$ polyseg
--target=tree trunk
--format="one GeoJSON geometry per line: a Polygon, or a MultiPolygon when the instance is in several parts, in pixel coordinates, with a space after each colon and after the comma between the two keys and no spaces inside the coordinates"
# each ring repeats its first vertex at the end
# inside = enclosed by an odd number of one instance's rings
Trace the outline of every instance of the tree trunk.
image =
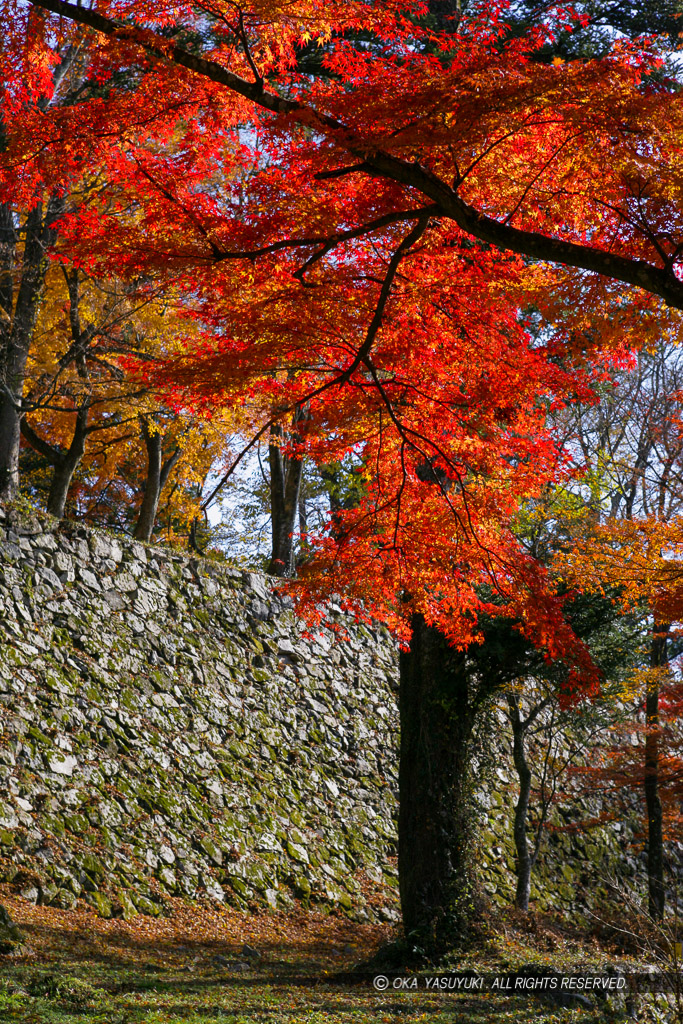
{"type": "Polygon", "coordinates": [[[269,450],[272,543],[271,560],[267,571],[274,576],[289,577],[294,576],[294,532],[299,504],[299,497],[303,466],[303,458],[284,456],[281,447],[283,432],[281,427],[275,425],[271,431],[271,442],[269,450]]]}
{"type": "Polygon", "coordinates": [[[147,452],[148,466],[143,495],[137,521],[133,534],[134,538],[148,543],[151,539],[155,525],[161,492],[173,467],[180,456],[180,449],[176,448],[173,453],[166,461],[162,463],[162,436],[160,431],[151,431],[147,420],[143,418],[141,422],[142,428],[142,433],[147,452]]]}
{"type": "Polygon", "coordinates": [[[162,464],[162,441],[160,432],[150,433],[147,423],[143,421],[142,426],[142,431],[147,453],[148,464],[142,501],[133,535],[135,539],[149,542],[153,531],[160,493],[160,479],[162,464]]]}
{"type": "Polygon", "coordinates": [[[297,562],[297,566],[302,565],[306,560],[310,552],[310,544],[308,538],[308,532],[309,528],[308,519],[308,511],[306,499],[303,495],[303,488],[300,489],[298,504],[299,532],[299,552],[297,562]]]}
{"type": "MultiPolygon", "coordinates": [[[[646,716],[645,760],[644,787],[648,826],[647,870],[648,876],[648,911],[653,920],[661,920],[664,915],[665,898],[662,806],[659,791],[659,711],[660,679],[658,673],[654,673],[647,685],[645,706],[646,716]]],[[[667,663],[667,635],[670,624],[654,623],[653,638],[650,653],[650,667],[655,670],[663,668],[667,663]]]]}
{"type": "MultiPolygon", "coordinates": [[[[23,388],[23,377],[18,388],[17,374],[10,372],[7,379],[14,381],[14,387],[8,386],[8,392],[0,396],[0,501],[11,501],[19,491],[19,462],[21,417],[18,402],[21,398],[20,392],[23,388]]],[[[8,366],[12,366],[15,360],[8,360],[8,366]]]]}
{"type": "Polygon", "coordinates": [[[32,447],[46,458],[53,467],[53,474],[46,508],[47,512],[59,519],[63,517],[68,493],[75,471],[83,456],[88,432],[88,419],[91,400],[87,399],[78,410],[71,444],[66,452],[51,445],[38,435],[24,417],[21,421],[21,433],[32,447]]]}
{"type": "Polygon", "coordinates": [[[300,535],[303,539],[308,533],[308,527],[307,504],[305,499],[300,492],[298,504],[299,522],[299,529],[300,535]]]}
{"type": "Polygon", "coordinates": [[[76,469],[84,453],[85,447],[86,431],[78,432],[78,426],[69,449],[55,466],[47,502],[47,512],[59,519],[63,518],[69,489],[76,469]]]}
{"type": "Polygon", "coordinates": [[[12,500],[18,485],[18,462],[19,440],[14,431],[19,429],[20,420],[14,407],[14,390],[12,386],[12,348],[14,301],[14,286],[17,237],[13,217],[13,210],[10,204],[3,202],[0,206],[0,302],[2,309],[0,324],[0,418],[0,501],[12,500]]]}
{"type": "Polygon", "coordinates": [[[19,457],[21,432],[22,402],[27,363],[47,268],[46,251],[56,238],[52,225],[63,208],[63,200],[52,198],[49,202],[45,214],[41,204],[37,204],[28,215],[25,228],[25,242],[20,274],[20,281],[13,308],[10,281],[16,259],[16,238],[13,226],[11,209],[4,205],[0,219],[2,278],[0,295],[7,318],[3,317],[0,326],[1,359],[0,374],[0,501],[13,500],[19,488],[19,457]]]}
{"type": "Polygon", "coordinates": [[[531,876],[535,859],[529,847],[527,835],[527,821],[532,779],[532,774],[526,759],[525,740],[525,727],[520,715],[518,701],[514,695],[507,695],[513,734],[513,760],[519,781],[519,793],[515,808],[513,832],[517,858],[517,880],[515,904],[521,911],[527,911],[529,906],[531,876]]]}
{"type": "Polygon", "coordinates": [[[320,475],[325,485],[328,495],[330,507],[330,511],[334,519],[345,507],[340,497],[339,490],[339,470],[337,464],[321,464],[319,468],[320,475]]]}
{"type": "Polygon", "coordinates": [[[399,884],[405,936],[425,953],[436,956],[466,941],[472,922],[479,909],[474,867],[475,813],[472,796],[472,737],[475,713],[469,690],[470,679],[465,654],[450,647],[443,636],[418,615],[413,618],[413,634],[409,652],[401,653],[399,698],[401,735],[399,781],[399,884]]]}

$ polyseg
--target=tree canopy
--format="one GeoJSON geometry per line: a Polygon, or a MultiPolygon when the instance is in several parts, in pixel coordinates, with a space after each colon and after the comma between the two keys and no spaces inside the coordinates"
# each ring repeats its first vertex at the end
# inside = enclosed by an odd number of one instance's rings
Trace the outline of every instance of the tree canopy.
{"type": "Polygon", "coordinates": [[[596,681],[589,657],[567,624],[544,567],[521,546],[512,527],[516,513],[565,471],[565,455],[548,425],[547,412],[579,398],[588,401],[605,368],[601,350],[622,351],[642,315],[676,321],[683,303],[680,183],[681,101],[665,78],[657,40],[617,41],[595,60],[537,59],[558,36],[586,24],[590,14],[557,4],[543,9],[521,33],[505,3],[473,4],[460,16],[438,16],[424,3],[224,2],[173,6],[139,0],[111,0],[87,10],[62,0],[33,0],[30,7],[6,1],[11,27],[0,56],[7,83],[3,110],[2,199],[29,208],[51,196],[71,196],[57,220],[64,259],[101,276],[115,275],[182,292],[185,316],[202,338],[144,375],[164,390],[168,405],[207,414],[216,402],[250,405],[259,436],[305,407],[306,420],[292,444],[322,464],[353,455],[362,484],[360,503],[339,513],[317,546],[319,572],[303,582],[308,598],[338,590],[385,618],[403,636],[416,612],[460,646],[477,637],[477,615],[508,613],[553,657],[564,656],[585,681],[596,681]],[[560,264],[563,285],[575,298],[558,330],[537,334],[520,314],[538,292],[536,261],[545,261],[546,282],[560,264]],[[585,302],[622,313],[600,338],[585,329],[585,302]],[[324,75],[312,74],[303,55],[319,49],[324,75]]]}

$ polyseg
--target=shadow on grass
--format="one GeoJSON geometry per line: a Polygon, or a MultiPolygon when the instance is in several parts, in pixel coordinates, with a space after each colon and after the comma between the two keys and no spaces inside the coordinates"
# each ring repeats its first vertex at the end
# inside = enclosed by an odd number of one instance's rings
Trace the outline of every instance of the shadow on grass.
{"type": "MultiPolygon", "coordinates": [[[[368,1002],[350,1001],[344,1003],[321,1001],[306,1007],[298,1006],[294,1012],[327,1015],[332,1020],[341,1015],[364,1014],[362,1020],[368,1024],[380,1015],[392,1014],[399,1018],[408,1016],[427,1019],[452,1012],[445,1006],[435,1007],[433,1002],[388,1003],[368,1004],[368,1002]]],[[[257,1013],[259,1021],[270,1017],[282,1021],[283,1005],[250,1007],[243,1004],[232,1006],[224,1003],[220,1006],[192,1006],[191,1011],[194,1016],[225,1018],[226,1014],[243,1015],[257,1013]]],[[[460,1019],[471,1021],[493,1021],[492,1012],[497,1014],[505,1009],[501,999],[499,1007],[490,1002],[458,1001],[457,1010],[460,1019]]],[[[163,1004],[163,1014],[169,1018],[187,1016],[189,1008],[186,1004],[163,1004]]],[[[457,1019],[447,1016],[448,1021],[457,1019]]],[[[145,1012],[141,1007],[137,1012],[145,1012]]],[[[120,1006],[119,1013],[125,1009],[120,1006]]]]}
{"type": "MultiPolygon", "coordinates": [[[[218,955],[238,961],[242,958],[242,943],[214,937],[205,939],[149,937],[134,936],[127,932],[112,931],[104,935],[81,930],[65,934],[60,928],[31,923],[21,926],[29,946],[35,941],[40,959],[47,961],[67,956],[75,962],[94,958],[103,965],[154,971],[166,969],[159,966],[158,960],[167,957],[183,961],[192,956],[209,957],[218,955]]],[[[303,935],[298,939],[287,938],[280,941],[262,941],[258,942],[258,967],[272,967],[276,965],[283,970],[297,970],[303,974],[305,967],[318,972],[325,965],[330,966],[335,959],[351,959],[356,951],[350,947],[341,953],[337,943],[303,935]]]]}

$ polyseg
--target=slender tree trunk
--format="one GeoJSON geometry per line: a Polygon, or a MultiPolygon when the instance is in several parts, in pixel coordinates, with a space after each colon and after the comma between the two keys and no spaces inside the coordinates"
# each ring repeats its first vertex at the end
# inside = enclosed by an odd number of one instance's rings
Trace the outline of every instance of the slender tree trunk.
{"type": "Polygon", "coordinates": [[[324,464],[319,466],[319,471],[327,490],[331,512],[333,517],[337,516],[340,511],[343,511],[344,505],[339,496],[339,473],[337,464],[324,464]]]}
{"type": "Polygon", "coordinates": [[[163,439],[160,431],[151,431],[148,421],[143,418],[141,422],[143,437],[147,453],[148,466],[142,501],[133,535],[135,539],[150,542],[155,524],[161,492],[173,467],[176,463],[180,455],[180,449],[176,448],[171,456],[164,463],[162,448],[163,439]]]}
{"type": "Polygon", "coordinates": [[[475,714],[469,690],[470,681],[465,654],[450,647],[443,636],[420,616],[414,616],[410,651],[401,655],[399,697],[401,737],[399,779],[399,884],[405,936],[426,953],[436,956],[466,940],[479,905],[475,881],[474,844],[476,826],[472,795],[471,745],[475,714]]]}
{"type": "Polygon", "coordinates": [[[291,577],[294,573],[294,533],[299,503],[299,498],[303,467],[303,458],[284,456],[281,447],[283,436],[282,427],[274,426],[271,431],[271,441],[269,449],[272,543],[271,559],[267,572],[273,575],[283,577],[291,577]]]}
{"type": "Polygon", "coordinates": [[[70,486],[75,472],[84,454],[87,435],[86,423],[87,419],[87,408],[81,420],[81,411],[79,411],[76,427],[70,447],[55,466],[47,504],[47,511],[59,519],[63,518],[70,486]]]}
{"type": "Polygon", "coordinates": [[[199,521],[198,517],[194,517],[190,525],[190,528],[188,534],[188,547],[190,551],[193,551],[202,556],[204,553],[200,547],[197,538],[197,534],[199,525],[199,521]]]}
{"type": "Polygon", "coordinates": [[[299,519],[299,530],[302,537],[308,533],[308,528],[307,505],[305,499],[300,492],[298,505],[299,519]]]}
{"type": "MultiPolygon", "coordinates": [[[[14,223],[12,206],[8,203],[0,203],[0,334],[4,340],[11,324],[14,296],[14,277],[16,253],[16,232],[14,223]]],[[[0,126],[0,136],[2,130],[0,126]]]]}
{"type": "Polygon", "coordinates": [[[341,521],[343,512],[352,503],[345,504],[340,495],[339,474],[338,464],[323,464],[318,467],[328,495],[331,519],[330,535],[338,540],[342,537],[341,521]]]}
{"type": "Polygon", "coordinates": [[[54,468],[46,509],[48,513],[59,519],[63,518],[69,490],[77,464],[72,461],[65,460],[54,468]]]}
{"type": "Polygon", "coordinates": [[[66,450],[51,445],[37,434],[24,415],[21,420],[21,433],[33,448],[44,456],[53,467],[53,474],[47,504],[47,511],[59,519],[63,517],[69,490],[75,471],[83,456],[89,431],[88,422],[92,399],[89,381],[86,354],[87,347],[92,337],[91,329],[82,330],[80,320],[79,271],[68,273],[64,270],[70,299],[69,311],[73,345],[72,350],[60,363],[63,369],[73,360],[79,377],[89,391],[78,407],[71,443],[66,450]]]}
{"type": "Polygon", "coordinates": [[[51,198],[45,213],[41,204],[37,204],[26,219],[24,252],[20,270],[20,281],[12,312],[12,297],[9,291],[8,264],[15,259],[15,243],[11,209],[5,207],[0,222],[3,268],[0,295],[7,318],[3,317],[0,327],[1,352],[0,383],[0,501],[10,501],[19,489],[19,457],[21,432],[22,402],[27,361],[36,321],[47,268],[46,250],[54,243],[55,233],[52,224],[63,208],[63,200],[51,198]],[[10,309],[5,308],[9,301],[10,309]]]}
{"type": "MultiPolygon", "coordinates": [[[[659,761],[659,711],[660,679],[656,671],[647,684],[645,707],[646,717],[645,760],[644,787],[648,826],[647,870],[648,874],[648,908],[650,916],[655,920],[660,920],[664,917],[665,898],[662,806],[659,791],[660,766],[659,761]]],[[[650,667],[655,670],[663,668],[667,663],[667,635],[670,624],[655,623],[653,629],[654,633],[650,653],[650,667]]]]}
{"type": "Polygon", "coordinates": [[[18,460],[19,442],[14,432],[20,421],[14,408],[15,399],[11,373],[14,302],[14,280],[16,273],[16,249],[17,237],[11,204],[3,203],[0,207],[0,301],[2,309],[0,326],[0,500],[11,500],[18,485],[18,460]]]}
{"type": "MultiPolygon", "coordinates": [[[[0,396],[0,501],[11,501],[19,491],[19,462],[21,417],[18,402],[21,398],[17,374],[13,372],[14,360],[8,360],[8,379],[13,381],[14,387],[8,387],[9,393],[0,396]]],[[[21,390],[23,390],[23,379],[21,379],[21,390]]]]}
{"type": "Polygon", "coordinates": [[[525,727],[520,715],[518,700],[514,695],[507,695],[513,734],[513,761],[519,780],[519,793],[515,808],[513,832],[517,858],[517,880],[515,904],[519,910],[527,911],[529,906],[531,877],[534,865],[535,858],[529,847],[527,835],[527,822],[532,780],[532,774],[526,758],[525,741],[525,727]]]}
{"type": "Polygon", "coordinates": [[[142,501],[133,535],[137,540],[149,541],[153,531],[160,493],[160,479],[162,464],[162,441],[160,432],[150,433],[147,425],[143,420],[142,429],[147,455],[148,464],[142,501]]]}
{"type": "Polygon", "coordinates": [[[300,488],[298,507],[299,529],[300,543],[299,556],[296,564],[301,564],[305,561],[310,550],[310,545],[308,539],[308,513],[306,500],[300,488]]]}
{"type": "Polygon", "coordinates": [[[71,443],[66,451],[56,448],[41,438],[24,417],[21,421],[21,433],[31,446],[46,458],[53,467],[53,473],[46,508],[47,512],[59,519],[63,518],[69,489],[75,472],[84,454],[88,430],[88,419],[90,407],[89,399],[82,404],[78,411],[71,443]]]}

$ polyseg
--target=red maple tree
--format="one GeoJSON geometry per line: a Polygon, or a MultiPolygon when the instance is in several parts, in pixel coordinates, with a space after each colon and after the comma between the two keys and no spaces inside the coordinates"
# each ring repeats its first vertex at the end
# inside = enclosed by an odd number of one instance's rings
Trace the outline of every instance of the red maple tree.
{"type": "Polygon", "coordinates": [[[509,615],[552,656],[566,659],[575,684],[596,685],[590,658],[564,622],[561,605],[541,566],[523,552],[513,533],[514,515],[558,472],[563,459],[545,426],[546,407],[590,394],[590,362],[572,341],[543,344],[528,335],[518,317],[529,256],[600,274],[628,301],[631,287],[643,288],[675,310],[682,308],[679,183],[681,101],[646,78],[659,61],[649,46],[618,46],[603,60],[568,65],[535,63],[533,53],[572,13],[558,5],[549,20],[519,40],[506,34],[502,2],[454,21],[447,31],[430,29],[426,3],[228,2],[173,6],[139,0],[111,0],[87,11],[62,0],[33,0],[30,10],[17,3],[2,59],[9,83],[5,98],[1,195],[30,206],[42,192],[83,180],[84,168],[102,168],[102,178],[59,221],[71,257],[99,273],[142,276],[186,290],[189,314],[206,326],[205,343],[173,363],[169,401],[207,407],[219,392],[263,408],[263,432],[305,406],[310,414],[297,446],[322,462],[353,454],[364,486],[359,506],[339,514],[318,547],[318,573],[304,582],[309,600],[335,589],[387,620],[412,645],[402,667],[401,887],[405,926],[436,950],[464,933],[474,905],[468,755],[474,721],[488,694],[484,681],[473,691],[460,648],[476,638],[480,612],[509,615]],[[69,104],[44,102],[65,49],[84,45],[85,85],[69,104]],[[313,44],[323,52],[324,76],[312,75],[303,57],[313,44]]]}

